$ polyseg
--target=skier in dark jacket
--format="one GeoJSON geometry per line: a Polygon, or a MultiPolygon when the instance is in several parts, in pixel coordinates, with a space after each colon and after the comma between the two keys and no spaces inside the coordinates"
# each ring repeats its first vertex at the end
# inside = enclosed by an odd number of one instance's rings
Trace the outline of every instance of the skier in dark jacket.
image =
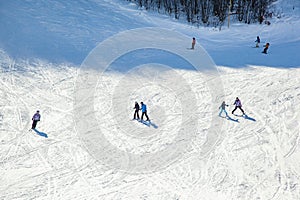
{"type": "Polygon", "coordinates": [[[33,121],[32,125],[32,129],[35,129],[38,121],[40,121],[41,115],[39,114],[39,110],[33,115],[32,119],[33,121]]]}
{"type": "Polygon", "coordinates": [[[256,47],[258,48],[260,43],[260,39],[258,35],[257,38],[255,42],[256,42],[256,47]]]}
{"type": "Polygon", "coordinates": [[[242,112],[244,116],[245,114],[245,113],[243,109],[242,110],[242,106],[241,102],[237,96],[236,99],[233,105],[235,105],[235,107],[233,111],[232,112],[233,115],[237,108],[239,108],[242,112]]]}
{"type": "Polygon", "coordinates": [[[139,121],[140,117],[139,119],[139,113],[140,107],[138,103],[136,102],[135,101],[135,105],[133,109],[135,109],[134,116],[133,120],[134,119],[138,119],[139,121]],[[137,117],[138,118],[136,118],[136,117],[137,117]]]}
{"type": "Polygon", "coordinates": [[[269,43],[265,43],[267,44],[263,46],[265,47],[262,53],[268,54],[267,53],[267,51],[270,45],[269,43]]]}
{"type": "Polygon", "coordinates": [[[141,120],[143,120],[143,116],[145,115],[147,119],[146,120],[146,121],[150,121],[148,116],[147,113],[147,107],[142,101],[141,103],[141,107],[142,113],[141,120]]]}

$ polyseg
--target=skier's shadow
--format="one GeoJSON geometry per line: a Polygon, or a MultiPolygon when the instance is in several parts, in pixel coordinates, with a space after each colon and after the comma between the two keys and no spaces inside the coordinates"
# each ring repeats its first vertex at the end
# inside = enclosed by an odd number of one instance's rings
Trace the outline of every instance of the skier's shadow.
{"type": "Polygon", "coordinates": [[[231,118],[228,114],[227,118],[228,120],[239,123],[238,119],[235,119],[231,118]]]}
{"type": "Polygon", "coordinates": [[[239,123],[238,119],[235,119],[231,118],[228,114],[226,117],[220,116],[218,117],[225,118],[228,120],[239,123]]]}
{"type": "Polygon", "coordinates": [[[48,135],[46,133],[38,131],[37,129],[33,129],[37,134],[43,137],[48,138],[48,135]]]}
{"type": "Polygon", "coordinates": [[[159,127],[154,123],[152,121],[150,125],[154,127],[153,128],[157,129],[159,127]]]}
{"type": "Polygon", "coordinates": [[[151,126],[156,129],[159,127],[154,123],[150,121],[146,121],[140,120],[139,122],[149,127],[151,126]]]}
{"type": "Polygon", "coordinates": [[[257,121],[253,118],[248,116],[249,115],[243,114],[245,115],[236,115],[234,116],[243,117],[245,119],[256,122],[257,121]]]}
{"type": "Polygon", "coordinates": [[[253,118],[252,118],[245,114],[244,117],[245,119],[253,121],[257,121],[253,118]]]}

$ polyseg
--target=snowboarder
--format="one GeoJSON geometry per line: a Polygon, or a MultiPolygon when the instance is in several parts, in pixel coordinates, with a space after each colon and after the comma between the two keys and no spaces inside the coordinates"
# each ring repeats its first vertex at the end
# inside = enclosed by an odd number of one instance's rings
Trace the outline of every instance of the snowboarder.
{"type": "Polygon", "coordinates": [[[196,42],[196,40],[193,36],[192,43],[192,48],[190,49],[194,49],[196,42]]]}
{"type": "Polygon", "coordinates": [[[33,122],[32,125],[32,129],[35,129],[38,121],[40,121],[41,115],[39,114],[39,110],[37,110],[35,114],[34,114],[32,118],[33,122]]]}
{"type": "Polygon", "coordinates": [[[258,48],[260,43],[260,39],[258,35],[257,38],[255,42],[256,42],[256,48],[258,48]]]}
{"type": "Polygon", "coordinates": [[[265,47],[262,53],[268,54],[267,53],[267,51],[270,45],[269,43],[265,43],[267,44],[263,46],[265,47]]]}
{"type": "Polygon", "coordinates": [[[146,121],[150,121],[148,116],[147,113],[147,107],[142,101],[141,103],[141,107],[142,113],[141,120],[143,120],[143,116],[145,115],[147,119],[146,120],[146,121]]]}
{"type": "Polygon", "coordinates": [[[133,109],[135,109],[134,116],[133,120],[134,119],[138,119],[139,121],[140,117],[139,119],[139,113],[140,107],[138,103],[136,102],[135,101],[135,105],[133,109]],[[136,118],[136,117],[137,117],[138,118],[136,118]]]}
{"type": "Polygon", "coordinates": [[[235,107],[233,111],[232,112],[233,115],[237,108],[239,108],[242,112],[244,116],[245,114],[245,113],[243,109],[242,110],[242,106],[241,102],[237,96],[236,99],[233,105],[235,105],[235,107]]]}
{"type": "Polygon", "coordinates": [[[219,108],[220,110],[219,117],[221,117],[222,112],[225,112],[226,116],[227,117],[228,117],[228,113],[226,112],[225,107],[228,106],[225,102],[224,100],[219,108]]]}

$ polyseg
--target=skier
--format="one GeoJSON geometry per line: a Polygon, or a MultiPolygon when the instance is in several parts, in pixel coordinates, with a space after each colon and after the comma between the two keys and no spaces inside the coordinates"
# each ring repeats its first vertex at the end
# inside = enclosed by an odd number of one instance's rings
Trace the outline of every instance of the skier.
{"type": "Polygon", "coordinates": [[[147,119],[146,121],[150,121],[148,116],[147,113],[147,107],[142,101],[141,103],[141,107],[142,113],[141,120],[143,120],[143,116],[145,115],[147,119]]]}
{"type": "Polygon", "coordinates": [[[33,114],[32,121],[33,119],[32,128],[30,129],[35,129],[38,121],[40,121],[41,115],[40,116],[39,111],[38,109],[34,115],[33,114]]]}
{"type": "Polygon", "coordinates": [[[270,45],[269,43],[265,43],[267,44],[263,46],[265,47],[262,53],[268,54],[267,53],[267,51],[270,45]]]}
{"type": "Polygon", "coordinates": [[[224,111],[226,115],[226,117],[228,117],[228,113],[226,112],[225,107],[228,106],[225,102],[224,100],[219,108],[220,110],[219,116],[220,118],[223,111],[224,111]]]}
{"type": "Polygon", "coordinates": [[[235,105],[235,107],[233,111],[232,112],[233,115],[237,108],[239,108],[242,112],[244,116],[245,114],[245,113],[243,109],[242,110],[242,106],[241,102],[237,96],[236,99],[233,105],[235,105]]]}
{"type": "Polygon", "coordinates": [[[135,109],[134,116],[133,120],[134,119],[138,119],[139,121],[140,117],[139,119],[139,113],[140,107],[138,103],[136,102],[135,101],[135,105],[133,109],[135,109]],[[137,117],[138,118],[136,118],[136,117],[137,117]]]}
{"type": "Polygon", "coordinates": [[[256,42],[256,48],[258,48],[260,43],[260,39],[258,35],[257,38],[255,42],[256,42]]]}
{"type": "Polygon", "coordinates": [[[196,42],[196,40],[193,36],[192,43],[192,48],[190,49],[194,49],[196,42]]]}

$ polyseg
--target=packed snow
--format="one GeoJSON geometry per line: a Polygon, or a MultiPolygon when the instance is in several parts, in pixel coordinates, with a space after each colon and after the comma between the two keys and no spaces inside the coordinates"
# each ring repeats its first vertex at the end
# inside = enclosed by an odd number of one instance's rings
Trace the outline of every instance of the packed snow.
{"type": "Polygon", "coordinates": [[[145,11],[126,1],[82,0],[74,1],[0,1],[0,63],[1,67],[0,118],[0,199],[116,199],[217,200],[263,200],[267,199],[290,200],[300,199],[300,151],[299,147],[300,121],[300,60],[299,56],[300,42],[300,2],[295,0],[277,1],[276,6],[280,8],[278,16],[271,20],[271,25],[232,24],[229,28],[224,26],[221,31],[212,27],[197,27],[172,20],[167,16],[145,11]],[[146,102],[151,123],[132,120],[134,101],[146,102]],[[236,97],[240,98],[246,115],[242,116],[239,110],[232,116],[233,104],[236,97]],[[30,130],[32,115],[39,109],[42,117],[35,130],[30,130]],[[227,103],[228,118],[218,116],[222,100],[227,103]],[[143,31],[144,40],[133,30],[160,30],[161,38],[151,32],[143,31]],[[271,44],[267,55],[261,53],[266,42],[271,44]],[[259,48],[255,48],[255,38],[259,35],[262,41],[259,48]],[[195,50],[189,50],[193,36],[197,41],[195,50]],[[110,62],[109,57],[120,54],[120,57],[110,62]],[[105,46],[108,51],[96,51],[105,46]],[[127,35],[119,40],[119,33],[127,35]],[[199,68],[190,60],[197,60],[199,68]],[[140,45],[148,45],[144,50],[140,45]],[[108,68],[101,68],[106,63],[108,68]],[[126,49],[127,53],[119,54],[126,49]]]}

